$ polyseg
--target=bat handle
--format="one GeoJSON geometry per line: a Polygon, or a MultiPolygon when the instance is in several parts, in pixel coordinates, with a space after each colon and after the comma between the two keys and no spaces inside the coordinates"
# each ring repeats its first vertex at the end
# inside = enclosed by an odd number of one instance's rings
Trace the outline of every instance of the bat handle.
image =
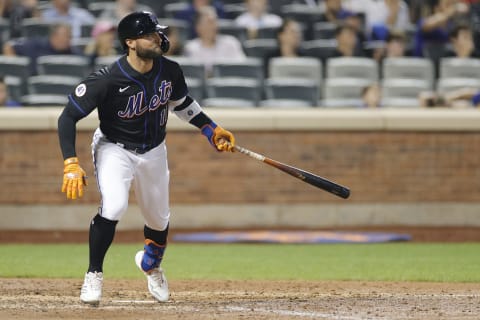
{"type": "Polygon", "coordinates": [[[249,156],[255,159],[260,161],[264,161],[265,160],[265,156],[262,155],[249,150],[240,146],[236,145],[234,146],[234,150],[249,156]]]}

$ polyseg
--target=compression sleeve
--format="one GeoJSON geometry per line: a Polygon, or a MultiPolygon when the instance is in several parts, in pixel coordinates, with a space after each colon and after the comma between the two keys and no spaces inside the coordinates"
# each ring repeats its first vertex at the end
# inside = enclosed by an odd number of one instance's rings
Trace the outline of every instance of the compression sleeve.
{"type": "Polygon", "coordinates": [[[63,157],[65,159],[76,156],[75,144],[76,136],[76,124],[84,115],[72,111],[72,108],[66,106],[58,119],[58,133],[61,151],[62,151],[63,157]]]}
{"type": "Polygon", "coordinates": [[[185,121],[186,121],[200,129],[205,125],[210,124],[213,122],[203,111],[199,104],[195,100],[189,96],[186,96],[182,103],[173,107],[173,112],[180,118],[185,121]]]}

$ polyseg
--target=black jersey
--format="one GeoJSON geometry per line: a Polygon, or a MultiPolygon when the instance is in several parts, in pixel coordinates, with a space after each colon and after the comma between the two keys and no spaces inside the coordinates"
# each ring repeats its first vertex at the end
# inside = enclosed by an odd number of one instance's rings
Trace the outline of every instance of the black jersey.
{"type": "Polygon", "coordinates": [[[97,108],[100,122],[100,128],[107,138],[112,141],[124,144],[134,145],[140,148],[151,148],[161,143],[165,137],[165,131],[168,115],[168,100],[180,100],[187,95],[188,91],[182,71],[179,64],[162,56],[154,61],[152,70],[145,74],[135,71],[127,62],[125,55],[112,64],[94,73],[80,83],[68,97],[69,101],[66,108],[77,114],[79,112],[85,116],[97,108]]]}

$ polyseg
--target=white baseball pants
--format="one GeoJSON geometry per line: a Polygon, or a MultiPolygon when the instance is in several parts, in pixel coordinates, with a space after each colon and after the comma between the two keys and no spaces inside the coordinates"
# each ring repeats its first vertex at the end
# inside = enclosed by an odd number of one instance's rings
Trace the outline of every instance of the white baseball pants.
{"type": "Polygon", "coordinates": [[[146,225],[153,230],[164,231],[168,224],[170,215],[169,202],[169,173],[165,141],[153,149],[143,154],[137,154],[107,140],[99,128],[94,133],[92,144],[92,153],[98,188],[101,196],[101,205],[99,214],[103,217],[110,220],[119,221],[127,210],[129,199],[129,192],[132,182],[135,191],[135,195],[146,225]]]}

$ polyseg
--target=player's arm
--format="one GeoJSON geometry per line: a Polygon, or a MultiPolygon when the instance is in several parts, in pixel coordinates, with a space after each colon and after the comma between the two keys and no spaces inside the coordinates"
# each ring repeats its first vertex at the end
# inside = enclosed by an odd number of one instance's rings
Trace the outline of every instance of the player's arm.
{"type": "Polygon", "coordinates": [[[67,199],[75,199],[83,196],[83,186],[87,185],[86,175],[85,171],[81,168],[76,153],[75,145],[76,137],[76,123],[93,111],[95,105],[98,98],[101,97],[101,89],[97,88],[104,88],[97,81],[99,78],[99,74],[88,78],[76,87],[75,91],[68,96],[68,102],[58,119],[58,133],[60,146],[64,161],[64,172],[62,188],[62,192],[66,193],[67,199]]]}
{"type": "Polygon", "coordinates": [[[62,192],[65,193],[68,199],[75,199],[83,196],[83,185],[87,186],[86,173],[80,166],[79,161],[76,155],[75,147],[76,133],[76,123],[86,115],[72,107],[72,101],[70,101],[64,109],[58,119],[58,133],[60,146],[64,160],[64,173],[62,187],[62,192]]]}
{"type": "Polygon", "coordinates": [[[169,100],[169,109],[174,112],[179,118],[199,128],[204,136],[206,136],[211,145],[219,151],[227,151],[234,152],[235,139],[232,133],[224,129],[218,125],[205,113],[197,102],[189,96],[185,96],[184,98],[177,100],[169,100]]]}

